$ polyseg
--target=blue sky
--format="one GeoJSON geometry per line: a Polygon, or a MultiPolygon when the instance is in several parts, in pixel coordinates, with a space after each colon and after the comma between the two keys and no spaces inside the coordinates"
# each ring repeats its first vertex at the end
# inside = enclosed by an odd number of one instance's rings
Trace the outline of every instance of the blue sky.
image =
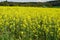
{"type": "MultiPolygon", "coordinates": [[[[9,0],[7,1],[18,2],[42,2],[51,1],[55,1],[53,0],[9,0]]],[[[6,1],[4,0],[0,0],[1,1],[6,1]]]]}

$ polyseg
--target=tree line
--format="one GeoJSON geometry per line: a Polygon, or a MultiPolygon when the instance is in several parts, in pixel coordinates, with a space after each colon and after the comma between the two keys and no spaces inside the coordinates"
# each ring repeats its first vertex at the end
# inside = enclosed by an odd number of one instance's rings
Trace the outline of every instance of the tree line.
{"type": "Polygon", "coordinates": [[[13,2],[3,1],[5,2],[0,2],[0,6],[29,6],[40,7],[40,6],[44,7],[48,6],[49,7],[56,6],[60,6],[60,1],[54,1],[42,2],[13,2]]]}

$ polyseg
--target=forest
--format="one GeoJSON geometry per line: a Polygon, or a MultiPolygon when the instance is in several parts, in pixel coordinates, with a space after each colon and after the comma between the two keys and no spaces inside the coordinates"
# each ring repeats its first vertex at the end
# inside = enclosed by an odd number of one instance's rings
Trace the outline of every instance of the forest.
{"type": "Polygon", "coordinates": [[[4,2],[0,2],[0,6],[27,6],[40,7],[51,7],[60,6],[60,1],[53,1],[41,2],[14,2],[2,1],[4,2]]]}

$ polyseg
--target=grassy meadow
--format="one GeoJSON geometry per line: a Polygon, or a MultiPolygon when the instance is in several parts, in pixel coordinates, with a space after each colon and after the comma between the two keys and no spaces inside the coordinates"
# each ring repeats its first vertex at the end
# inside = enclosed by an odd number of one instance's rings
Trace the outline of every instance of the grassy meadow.
{"type": "Polygon", "coordinates": [[[60,40],[60,8],[49,8],[35,7],[8,7],[10,6],[2,7],[1,5],[0,10],[0,40],[60,40]]]}

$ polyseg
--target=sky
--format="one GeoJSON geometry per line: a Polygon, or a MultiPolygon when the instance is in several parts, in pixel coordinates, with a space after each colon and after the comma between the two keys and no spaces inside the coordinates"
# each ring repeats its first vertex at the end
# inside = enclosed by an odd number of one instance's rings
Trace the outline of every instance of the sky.
{"type": "MultiPolygon", "coordinates": [[[[7,1],[18,2],[42,2],[51,1],[55,1],[53,0],[9,0],[7,1]]],[[[0,2],[2,1],[6,1],[4,0],[0,0],[0,2]]]]}

